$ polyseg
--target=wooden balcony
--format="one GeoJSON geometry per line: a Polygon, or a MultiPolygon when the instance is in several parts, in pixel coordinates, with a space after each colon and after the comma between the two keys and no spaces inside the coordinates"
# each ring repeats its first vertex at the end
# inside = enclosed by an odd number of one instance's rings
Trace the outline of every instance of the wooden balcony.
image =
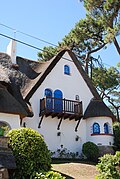
{"type": "Polygon", "coordinates": [[[73,119],[78,120],[83,116],[82,103],[82,102],[75,101],[66,99],[65,98],[63,99],[56,98],[50,97],[46,97],[40,100],[40,116],[45,115],[46,117],[48,116],[52,116],[52,118],[56,117],[65,119],[69,118],[71,120],[73,119]]]}

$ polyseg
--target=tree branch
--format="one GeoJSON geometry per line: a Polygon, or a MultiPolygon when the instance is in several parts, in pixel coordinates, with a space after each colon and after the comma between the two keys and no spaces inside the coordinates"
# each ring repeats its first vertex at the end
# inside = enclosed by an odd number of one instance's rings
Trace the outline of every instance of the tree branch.
{"type": "Polygon", "coordinates": [[[116,48],[120,56],[120,47],[117,41],[116,37],[114,37],[114,41],[113,41],[116,48]]]}

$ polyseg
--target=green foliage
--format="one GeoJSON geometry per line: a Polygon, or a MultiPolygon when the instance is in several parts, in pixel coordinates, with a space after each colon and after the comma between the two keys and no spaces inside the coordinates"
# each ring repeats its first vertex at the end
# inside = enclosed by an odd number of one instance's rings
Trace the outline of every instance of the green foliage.
{"type": "Polygon", "coordinates": [[[116,154],[114,155],[107,154],[102,157],[100,157],[100,161],[97,166],[98,171],[99,169],[99,175],[95,178],[100,179],[119,179],[120,177],[120,152],[116,152],[116,154]]]}
{"type": "Polygon", "coordinates": [[[63,38],[62,42],[59,42],[57,47],[44,47],[43,52],[39,53],[39,57],[46,61],[53,57],[59,50],[67,47],[73,51],[77,54],[79,59],[85,61],[89,61],[90,59],[90,55],[93,53],[98,51],[103,48],[107,46],[107,44],[113,42],[119,54],[120,54],[120,48],[116,38],[119,35],[120,31],[120,5],[119,0],[108,0],[104,1],[88,0],[82,0],[84,1],[84,5],[86,9],[86,17],[85,19],[81,19],[78,23],[76,23],[74,28],[70,30],[70,32],[63,38]]]}
{"type": "Polygon", "coordinates": [[[0,135],[3,136],[4,136],[9,132],[10,128],[6,123],[2,122],[0,122],[0,135]]]}
{"type": "Polygon", "coordinates": [[[34,179],[65,179],[65,177],[63,177],[60,173],[52,171],[48,171],[48,172],[41,173],[43,172],[39,173],[36,173],[34,179]]]}
{"type": "Polygon", "coordinates": [[[87,15],[93,19],[94,19],[99,22],[102,22],[103,30],[104,34],[103,32],[104,41],[107,43],[111,42],[115,39],[113,38],[118,35],[120,31],[120,13],[119,15],[120,9],[120,4],[119,0],[108,0],[104,1],[88,0],[84,0],[84,5],[87,11],[87,15]]]}
{"type": "Polygon", "coordinates": [[[38,52],[38,55],[39,59],[37,60],[42,61],[49,61],[56,53],[57,55],[58,49],[55,47],[50,46],[48,47],[44,47],[42,52],[38,52]]]}
{"type": "Polygon", "coordinates": [[[101,91],[110,90],[108,89],[112,90],[118,86],[119,84],[119,70],[118,72],[117,68],[113,67],[108,68],[108,69],[104,67],[103,68],[95,67],[97,68],[93,68],[93,74],[92,79],[95,86],[96,88],[97,86],[100,90],[101,91]]]}
{"type": "Polygon", "coordinates": [[[83,144],[82,150],[83,154],[87,157],[88,160],[93,161],[97,161],[99,153],[99,150],[97,145],[92,142],[87,142],[83,144]]]}
{"type": "Polygon", "coordinates": [[[33,130],[29,128],[21,128],[19,129],[14,129],[9,132],[8,135],[10,138],[9,145],[12,150],[16,160],[17,169],[16,174],[16,176],[22,177],[26,177],[31,175],[35,170],[36,172],[40,170],[47,171],[51,168],[50,161],[51,163],[50,154],[47,147],[45,142],[41,135],[36,131],[33,130]]]}
{"type": "Polygon", "coordinates": [[[114,144],[116,148],[115,149],[120,151],[120,123],[118,122],[114,123],[113,125],[114,139],[114,144]]]}

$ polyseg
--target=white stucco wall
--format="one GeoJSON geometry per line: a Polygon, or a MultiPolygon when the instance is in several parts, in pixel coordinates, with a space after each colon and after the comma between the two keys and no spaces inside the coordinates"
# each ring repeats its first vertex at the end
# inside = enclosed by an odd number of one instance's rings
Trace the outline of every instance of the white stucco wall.
{"type": "Polygon", "coordinates": [[[89,141],[93,142],[98,145],[105,145],[110,146],[108,145],[113,145],[113,136],[111,134],[113,134],[112,123],[112,119],[109,117],[96,117],[92,118],[88,118],[86,121],[87,133],[87,141],[89,141]],[[100,134],[96,135],[90,135],[93,134],[93,129],[92,127],[94,123],[98,123],[100,126],[100,134]],[[110,134],[105,134],[104,133],[104,124],[107,123],[108,123],[110,128],[110,134]]]}
{"type": "Polygon", "coordinates": [[[93,97],[93,95],[89,89],[75,65],[72,60],[69,56],[68,53],[65,53],[64,57],[70,60],[62,59],[60,60],[49,74],[41,85],[34,94],[30,100],[30,102],[32,106],[34,114],[34,117],[24,119],[25,122],[27,127],[30,127],[38,131],[43,135],[48,147],[51,151],[55,151],[61,147],[61,145],[66,148],[72,152],[81,152],[82,146],[82,144],[86,142],[87,141],[92,141],[97,144],[102,142],[102,145],[108,145],[113,139],[113,137],[109,136],[91,136],[91,130],[90,126],[91,126],[93,122],[98,121],[102,126],[104,122],[109,122],[112,126],[112,122],[110,119],[106,118],[103,119],[99,118],[87,120],[81,120],[77,132],[75,132],[75,128],[77,124],[77,121],[73,120],[70,121],[69,119],[63,120],[60,127],[60,130],[56,130],[60,119],[56,118],[57,117],[53,118],[50,116],[46,118],[44,116],[41,126],[39,130],[38,126],[40,119],[39,115],[40,109],[40,101],[44,96],[44,92],[46,88],[48,88],[52,90],[53,93],[57,88],[63,92],[63,98],[74,100],[76,95],[79,95],[80,99],[81,102],[82,100],[83,106],[83,114],[90,101],[93,97]],[[70,68],[70,75],[65,75],[64,72],[64,65],[68,65],[70,68]],[[56,136],[58,132],[62,132],[60,136],[56,136]],[[79,140],[75,141],[76,136],[79,136],[79,140]]]}
{"type": "Polygon", "coordinates": [[[7,123],[10,127],[11,129],[15,129],[20,127],[20,119],[19,115],[16,115],[4,113],[0,113],[0,121],[3,122],[7,123]]]}

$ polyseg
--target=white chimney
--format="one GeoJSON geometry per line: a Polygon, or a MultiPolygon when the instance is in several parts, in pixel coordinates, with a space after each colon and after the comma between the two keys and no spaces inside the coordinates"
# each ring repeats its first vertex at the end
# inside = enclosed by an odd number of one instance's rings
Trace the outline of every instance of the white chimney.
{"type": "Polygon", "coordinates": [[[7,47],[7,54],[11,57],[12,61],[12,63],[16,64],[16,41],[15,40],[11,40],[7,47]]]}

